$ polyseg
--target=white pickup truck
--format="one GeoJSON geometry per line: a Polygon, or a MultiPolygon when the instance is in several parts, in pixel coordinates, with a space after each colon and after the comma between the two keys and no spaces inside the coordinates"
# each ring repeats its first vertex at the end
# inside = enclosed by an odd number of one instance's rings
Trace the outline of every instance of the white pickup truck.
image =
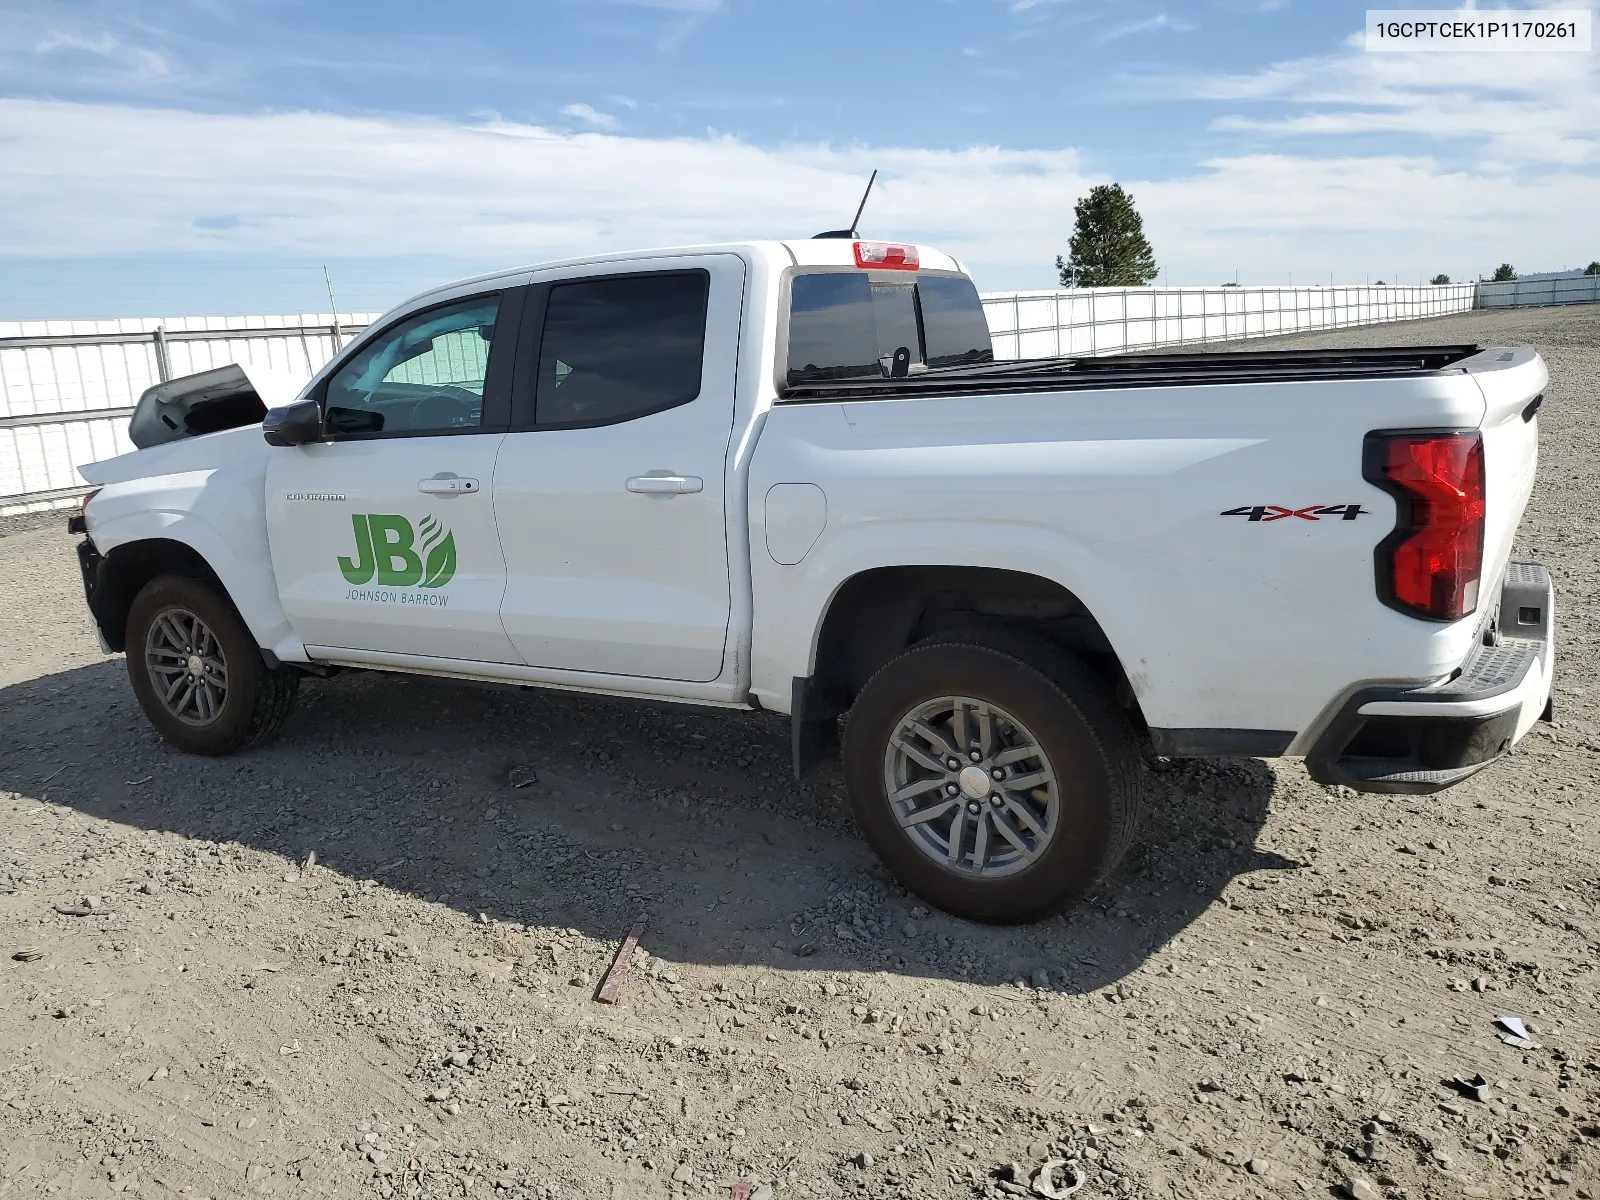
{"type": "Polygon", "coordinates": [[[1303,756],[1314,779],[1366,790],[1429,793],[1501,757],[1550,708],[1554,600],[1547,572],[1510,554],[1533,480],[1545,365],[1532,349],[1426,348],[1191,354],[997,363],[976,289],[958,262],[929,248],[833,237],[604,255],[475,278],[420,295],[373,324],[297,393],[278,396],[235,367],[151,388],[131,420],[136,452],[82,469],[95,490],[74,522],[88,602],[107,649],[125,651],[133,688],[155,728],[182,751],[230,754],[277,732],[303,678],[356,667],[787,713],[797,771],[838,752],[860,829],[904,885],[942,908],[980,920],[1024,920],[1071,904],[1111,869],[1135,832],[1143,756],[1303,756]]]}

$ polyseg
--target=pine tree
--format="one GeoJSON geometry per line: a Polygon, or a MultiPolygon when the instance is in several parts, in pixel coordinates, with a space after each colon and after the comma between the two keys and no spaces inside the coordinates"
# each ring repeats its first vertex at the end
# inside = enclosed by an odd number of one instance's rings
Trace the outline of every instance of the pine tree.
{"type": "Polygon", "coordinates": [[[1450,275],[1442,273],[1433,277],[1430,282],[1434,285],[1447,285],[1451,283],[1450,275]]]}
{"type": "Polygon", "coordinates": [[[1139,287],[1146,285],[1158,275],[1152,248],[1144,236],[1142,222],[1131,197],[1117,184],[1096,186],[1075,205],[1075,226],[1070,242],[1071,266],[1058,255],[1056,261],[1062,285],[1139,287]]]}
{"type": "Polygon", "coordinates": [[[1502,263],[1495,271],[1492,277],[1492,281],[1497,282],[1512,281],[1516,280],[1517,275],[1513,267],[1510,263],[1502,263]]]}
{"type": "Polygon", "coordinates": [[[1600,275],[1600,261],[1592,261],[1585,270],[1584,274],[1591,276],[1600,275]]]}

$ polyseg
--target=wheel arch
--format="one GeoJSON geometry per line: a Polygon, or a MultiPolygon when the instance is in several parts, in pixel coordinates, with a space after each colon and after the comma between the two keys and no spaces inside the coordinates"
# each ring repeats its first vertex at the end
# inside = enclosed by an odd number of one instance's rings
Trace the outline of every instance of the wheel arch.
{"type": "Polygon", "coordinates": [[[166,572],[187,575],[206,581],[232,606],[256,642],[269,656],[286,661],[303,661],[304,650],[295,636],[280,605],[270,559],[236,553],[212,525],[192,514],[155,513],[122,518],[92,527],[90,539],[100,557],[91,591],[90,609],[110,649],[123,650],[124,628],[133,599],[149,581],[166,572]]]}
{"type": "Polygon", "coordinates": [[[868,568],[847,578],[833,591],[814,636],[810,676],[794,679],[791,706],[795,767],[797,773],[837,753],[836,723],[874,672],[905,648],[934,635],[962,630],[1003,628],[1030,632],[1083,660],[1103,678],[1138,730],[1146,728],[1137,693],[1121,660],[1099,620],[1078,595],[1058,581],[1030,572],[997,567],[954,565],[903,565],[868,568]]]}
{"type": "Polygon", "coordinates": [[[124,651],[125,629],[129,613],[136,596],[152,580],[166,574],[186,575],[204,581],[232,604],[232,598],[225,584],[202,554],[186,543],[168,538],[147,538],[118,545],[102,555],[89,605],[107,645],[114,651],[124,651]]]}

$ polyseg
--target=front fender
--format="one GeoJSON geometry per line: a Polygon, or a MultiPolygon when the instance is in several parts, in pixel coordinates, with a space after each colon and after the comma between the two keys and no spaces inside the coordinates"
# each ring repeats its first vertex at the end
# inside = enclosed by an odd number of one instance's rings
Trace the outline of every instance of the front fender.
{"type": "Polygon", "coordinates": [[[264,523],[243,518],[234,504],[219,503],[206,508],[216,518],[221,518],[228,532],[194,510],[213,484],[210,471],[164,479],[165,497],[152,505],[150,492],[136,484],[110,486],[94,498],[89,533],[99,553],[112,563],[118,549],[153,540],[177,542],[194,550],[216,574],[258,645],[283,661],[307,662],[304,644],[296,637],[281,606],[267,545],[264,523]]]}

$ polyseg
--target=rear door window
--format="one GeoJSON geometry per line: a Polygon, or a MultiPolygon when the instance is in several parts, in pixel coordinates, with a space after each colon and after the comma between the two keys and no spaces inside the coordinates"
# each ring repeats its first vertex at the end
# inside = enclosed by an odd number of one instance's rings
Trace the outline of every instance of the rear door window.
{"type": "Polygon", "coordinates": [[[965,276],[924,274],[917,278],[861,271],[803,272],[791,280],[787,382],[890,376],[897,351],[905,350],[911,371],[992,361],[992,348],[981,302],[972,281],[965,276]]]}
{"type": "Polygon", "coordinates": [[[550,290],[541,342],[535,402],[535,422],[542,426],[600,425],[628,420],[690,402],[700,394],[704,353],[709,274],[702,270],[592,279],[554,285],[550,290]]]}

